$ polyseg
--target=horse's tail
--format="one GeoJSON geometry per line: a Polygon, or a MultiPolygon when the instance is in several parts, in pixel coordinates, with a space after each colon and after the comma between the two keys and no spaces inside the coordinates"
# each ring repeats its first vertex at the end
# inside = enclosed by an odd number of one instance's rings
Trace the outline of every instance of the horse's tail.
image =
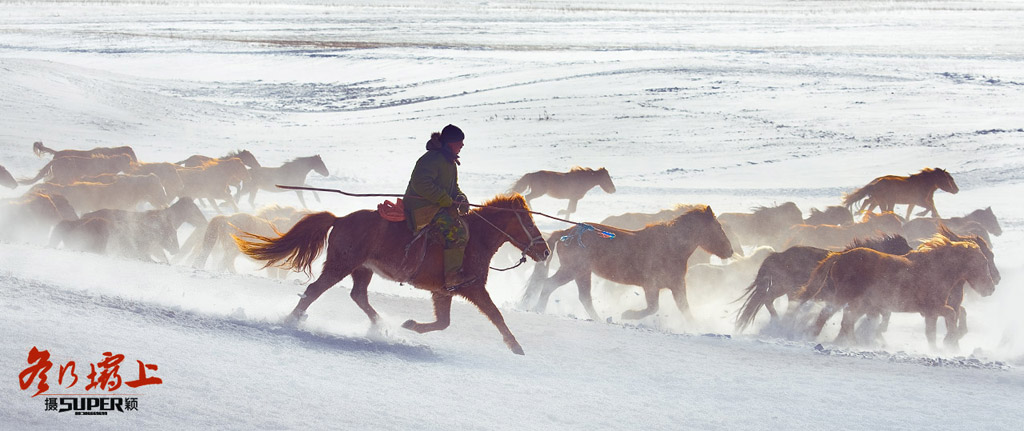
{"type": "Polygon", "coordinates": [[[18,181],[19,184],[26,185],[30,185],[35,183],[46,176],[52,173],[53,166],[55,159],[45,165],[39,172],[36,177],[29,179],[22,179],[18,181]]]}
{"type": "MultiPolygon", "coordinates": [[[[203,240],[193,261],[193,267],[200,269],[205,267],[206,261],[220,238],[226,230],[228,224],[227,217],[220,215],[212,218],[209,222],[203,235],[203,240]]],[[[185,244],[188,245],[188,240],[185,244]]]]}
{"type": "Polygon", "coordinates": [[[754,280],[746,289],[744,294],[735,301],[743,300],[743,304],[738,312],[736,322],[736,328],[738,332],[741,332],[752,323],[761,307],[773,299],[769,297],[770,292],[773,280],[771,274],[775,260],[771,255],[761,265],[754,280]]]}
{"type": "Polygon", "coordinates": [[[865,186],[858,189],[851,193],[844,193],[842,199],[842,204],[847,208],[852,210],[852,206],[858,202],[866,198],[872,192],[869,190],[870,184],[865,186]]]}
{"type": "Polygon", "coordinates": [[[47,147],[40,141],[36,141],[33,145],[33,151],[38,157],[42,157],[43,153],[55,154],[57,151],[47,147]]]}
{"type": "Polygon", "coordinates": [[[306,215],[286,233],[275,238],[271,238],[244,232],[239,236],[232,235],[241,252],[256,260],[267,262],[263,267],[276,266],[291,270],[298,270],[312,276],[311,266],[313,261],[325,247],[328,233],[338,217],[327,211],[306,215]],[[255,241],[246,240],[241,237],[249,238],[255,241]]]}
{"type": "Polygon", "coordinates": [[[530,179],[533,174],[529,173],[522,176],[512,187],[512,191],[519,193],[524,193],[530,186],[530,179]]]}
{"type": "Polygon", "coordinates": [[[835,265],[839,260],[840,253],[831,253],[823,260],[822,260],[812,272],[807,283],[799,288],[794,294],[794,297],[800,301],[805,302],[815,298],[823,291],[833,291],[831,284],[831,273],[835,265]]]}

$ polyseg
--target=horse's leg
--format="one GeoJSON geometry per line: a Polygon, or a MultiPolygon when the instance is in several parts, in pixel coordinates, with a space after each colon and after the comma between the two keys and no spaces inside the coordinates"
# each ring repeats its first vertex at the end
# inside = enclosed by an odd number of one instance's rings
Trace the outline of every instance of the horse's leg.
{"type": "Polygon", "coordinates": [[[959,351],[959,335],[957,317],[959,307],[954,308],[947,305],[939,312],[944,318],[946,326],[946,334],[944,338],[944,343],[947,348],[955,351],[959,351]]]}
{"type": "Polygon", "coordinates": [[[847,307],[844,311],[841,322],[840,330],[834,342],[837,344],[843,343],[851,341],[855,341],[854,332],[856,322],[864,313],[847,307]]]}
{"type": "Polygon", "coordinates": [[[467,288],[460,291],[466,299],[477,306],[481,312],[485,314],[497,328],[503,337],[505,343],[513,353],[523,355],[524,351],[511,332],[505,323],[503,317],[484,288],[484,284],[472,284],[467,288]]]}
{"type": "Polygon", "coordinates": [[[206,199],[210,206],[213,207],[218,214],[222,214],[222,212],[220,208],[216,203],[213,198],[209,197],[206,198],[206,199]]]}
{"type": "Polygon", "coordinates": [[[579,198],[571,198],[568,205],[567,210],[559,211],[558,214],[565,214],[566,217],[568,217],[576,211],[579,198]]]}
{"type": "Polygon", "coordinates": [[[636,310],[628,310],[622,313],[621,319],[637,320],[657,312],[659,307],[659,297],[660,289],[656,286],[642,286],[647,304],[646,309],[636,310]]]}
{"type": "Polygon", "coordinates": [[[826,304],[819,314],[819,315],[814,325],[813,336],[818,337],[823,329],[824,326],[827,322],[839,309],[830,304],[826,304]]]}
{"type": "Polygon", "coordinates": [[[309,306],[317,299],[328,289],[344,278],[351,270],[342,271],[337,269],[338,267],[334,265],[325,265],[323,273],[311,284],[306,289],[302,295],[298,303],[288,317],[286,321],[293,322],[298,321],[303,315],[309,306]]]}
{"type": "Polygon", "coordinates": [[[295,190],[296,193],[300,202],[303,207],[308,209],[308,207],[304,200],[304,198],[303,194],[301,190],[295,190]]]}
{"type": "Polygon", "coordinates": [[[907,207],[907,211],[906,215],[905,220],[911,220],[912,210],[915,206],[914,204],[910,203],[909,203],[907,207]]]}
{"type": "Polygon", "coordinates": [[[937,350],[936,337],[937,315],[924,315],[925,321],[925,332],[926,338],[931,349],[937,350]]]}
{"type": "Polygon", "coordinates": [[[250,188],[249,193],[249,201],[251,208],[256,208],[255,204],[255,200],[257,193],[259,189],[259,184],[255,184],[250,188]]]}
{"type": "Polygon", "coordinates": [[[962,338],[968,332],[967,321],[967,316],[966,309],[960,305],[959,310],[959,315],[957,320],[958,322],[958,338],[962,338]]]}
{"type": "Polygon", "coordinates": [[[317,192],[315,191],[311,191],[311,192],[318,203],[322,202],[321,201],[317,192]]]}
{"type": "Polygon", "coordinates": [[[354,270],[351,275],[353,280],[353,287],[350,293],[352,299],[364,312],[370,320],[372,325],[376,326],[378,322],[379,318],[378,314],[368,301],[367,289],[373,275],[373,271],[364,267],[354,270]]]}
{"type": "Polygon", "coordinates": [[[554,275],[543,282],[543,287],[537,302],[533,310],[535,312],[543,313],[550,296],[556,289],[574,279],[573,272],[563,265],[554,275]]]}
{"type": "Polygon", "coordinates": [[[533,272],[528,280],[527,285],[519,302],[519,308],[524,309],[528,309],[532,298],[537,294],[547,279],[548,262],[537,262],[534,266],[533,272]]]}
{"type": "Polygon", "coordinates": [[[688,302],[686,291],[685,278],[684,281],[677,286],[670,288],[678,308],[688,323],[694,323],[695,319],[690,309],[688,302]]]}
{"type": "Polygon", "coordinates": [[[430,323],[419,323],[411,319],[403,323],[401,327],[415,331],[419,333],[423,333],[446,329],[450,324],[450,312],[452,300],[452,296],[438,292],[433,292],[432,296],[435,316],[435,321],[430,323]]]}
{"type": "Polygon", "coordinates": [[[592,288],[592,281],[591,272],[587,271],[575,279],[578,288],[579,298],[586,311],[592,320],[596,321],[600,321],[600,318],[594,308],[591,292],[592,288]]]}

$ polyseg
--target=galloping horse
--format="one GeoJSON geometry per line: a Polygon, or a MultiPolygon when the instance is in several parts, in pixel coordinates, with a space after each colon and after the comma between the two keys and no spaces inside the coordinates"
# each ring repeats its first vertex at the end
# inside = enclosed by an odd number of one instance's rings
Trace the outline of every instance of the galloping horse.
{"type": "Polygon", "coordinates": [[[889,312],[918,312],[926,318],[926,336],[931,347],[935,347],[935,317],[943,316],[947,326],[946,345],[954,347],[959,337],[957,328],[958,310],[949,304],[949,299],[957,285],[967,281],[981,296],[989,296],[995,291],[995,283],[991,275],[988,260],[975,242],[951,242],[948,238],[937,236],[927,243],[903,256],[887,254],[864,248],[858,248],[831,255],[819,264],[798,296],[802,300],[819,299],[827,302],[833,307],[825,307],[814,326],[814,336],[818,336],[827,320],[840,309],[844,310],[839,334],[835,342],[852,339],[855,322],[865,314],[879,315],[889,312]]]}
{"type": "Polygon", "coordinates": [[[50,195],[43,193],[30,191],[20,198],[0,201],[0,226],[6,226],[4,230],[0,231],[0,239],[8,241],[25,241],[44,244],[52,227],[63,220],[77,220],[78,216],[65,197],[56,194],[50,195]]]}
{"type": "Polygon", "coordinates": [[[532,297],[534,291],[542,286],[535,310],[543,313],[552,291],[574,279],[577,285],[580,300],[591,319],[598,321],[599,317],[593,306],[591,294],[591,279],[592,273],[617,283],[639,286],[644,290],[647,307],[641,310],[628,310],[622,313],[622,319],[640,319],[657,311],[660,289],[668,289],[673,293],[677,306],[686,317],[692,320],[686,295],[685,278],[689,256],[699,247],[723,259],[733,256],[733,247],[709,206],[700,206],[668,222],[649,225],[641,230],[631,231],[599,224],[587,224],[597,230],[613,233],[615,238],[603,238],[596,233],[580,226],[552,233],[549,242],[566,237],[556,245],[561,267],[540,286],[534,284],[529,287],[524,298],[532,297]]]}
{"type": "Polygon", "coordinates": [[[901,234],[902,223],[894,213],[866,213],[863,222],[843,226],[827,225],[795,225],[790,228],[783,249],[787,249],[796,245],[810,246],[835,250],[839,250],[859,238],[865,238],[878,234],[901,234]]]}
{"type": "Polygon", "coordinates": [[[251,240],[236,238],[239,248],[250,257],[266,262],[266,266],[278,266],[310,273],[313,260],[327,247],[327,258],[320,277],[309,286],[288,318],[296,321],[321,294],[350,274],[354,280],[351,296],[375,325],[380,317],[368,302],[367,288],[375,272],[386,278],[432,292],[436,321],[429,323],[419,323],[409,319],[402,326],[420,333],[445,329],[450,324],[450,308],[453,295],[462,296],[479,308],[499,330],[507,346],[516,354],[523,354],[523,350],[505,323],[503,317],[486,290],[489,262],[500,246],[508,241],[536,261],[546,259],[550,253],[528,210],[528,206],[520,194],[494,198],[464,217],[472,233],[466,249],[463,271],[476,276],[474,280],[451,291],[445,289],[443,281],[442,246],[423,236],[415,237],[404,222],[388,222],[375,211],[360,210],[339,218],[326,211],[308,215],[282,236],[272,238],[255,235],[243,235],[251,240]]]}
{"type": "MultiPolygon", "coordinates": [[[[607,217],[598,224],[613,226],[621,229],[632,230],[639,230],[650,224],[669,221],[691,210],[701,207],[701,205],[689,204],[677,204],[671,209],[664,209],[654,213],[643,213],[631,212],[607,217]]],[[[694,253],[689,261],[691,264],[709,263],[711,255],[702,249],[697,249],[694,253]]],[[[731,243],[738,245],[740,244],[739,238],[726,226],[723,225],[723,229],[728,237],[731,243]]],[[[735,254],[742,257],[744,253],[741,247],[734,247],[735,254]]]]}
{"type": "Polygon", "coordinates": [[[125,155],[129,156],[132,162],[139,162],[133,150],[130,146],[114,147],[97,147],[90,150],[55,150],[44,146],[40,140],[33,144],[33,152],[41,158],[43,153],[48,153],[52,155],[54,159],[71,156],[76,157],[83,157],[87,158],[94,157],[108,157],[118,155],[125,155]]]}
{"type": "Polygon", "coordinates": [[[194,155],[184,160],[174,163],[185,167],[198,167],[213,161],[223,161],[232,158],[238,158],[247,166],[251,168],[258,168],[262,166],[260,164],[256,159],[252,153],[247,150],[239,150],[228,153],[225,157],[216,158],[200,155],[194,155]]]}
{"type": "Polygon", "coordinates": [[[880,177],[873,180],[865,186],[843,197],[843,205],[850,209],[857,202],[864,201],[860,208],[870,213],[875,207],[880,207],[882,211],[894,211],[895,204],[908,204],[906,217],[909,221],[914,205],[921,206],[925,209],[919,215],[930,213],[935,217],[939,217],[934,204],[933,195],[937,188],[952,194],[958,193],[959,189],[952,177],[948,172],[942,169],[924,168],[918,173],[907,176],[896,176],[892,175],[880,177]]]}
{"type": "Polygon", "coordinates": [[[249,178],[249,173],[243,161],[238,158],[230,158],[222,160],[208,162],[202,166],[188,168],[182,167],[177,170],[183,184],[181,195],[188,196],[198,199],[206,199],[215,210],[220,213],[220,207],[215,203],[215,199],[225,200],[237,213],[238,208],[230,192],[229,185],[236,185],[249,178]]]}
{"type": "MultiPolygon", "coordinates": [[[[774,305],[774,301],[785,294],[792,301],[796,299],[794,295],[810,277],[810,275],[820,262],[833,253],[823,248],[804,246],[794,246],[782,252],[771,253],[762,263],[752,283],[747,287],[745,292],[737,301],[742,300],[743,304],[737,314],[736,327],[737,331],[741,331],[751,324],[762,305],[769,311],[772,321],[776,321],[779,317],[774,305]]],[[[902,255],[912,251],[906,239],[898,235],[886,235],[886,236],[855,240],[846,250],[861,247],[869,248],[884,253],[902,255]]]]}
{"type": "Polygon", "coordinates": [[[944,225],[954,232],[978,235],[988,240],[988,233],[998,236],[1003,232],[990,206],[989,208],[976,210],[963,217],[953,217],[948,219],[932,218],[917,218],[906,222],[903,226],[904,234],[911,240],[929,238],[939,231],[939,226],[944,225]]]}
{"type": "Polygon", "coordinates": [[[51,235],[50,247],[58,247],[62,242],[70,249],[102,254],[111,253],[135,259],[150,260],[154,255],[160,263],[169,263],[164,250],[174,253],[180,251],[176,231],[168,219],[160,214],[161,210],[153,210],[140,213],[131,219],[111,219],[103,217],[89,217],[71,221],[65,220],[55,226],[51,235]]]}
{"type": "Polygon", "coordinates": [[[556,172],[543,170],[526,174],[513,185],[512,190],[521,194],[529,188],[529,193],[524,196],[528,204],[535,198],[546,194],[557,199],[569,199],[567,210],[560,210],[558,214],[568,216],[576,211],[578,202],[592,187],[599,186],[607,193],[615,193],[616,189],[606,169],[602,167],[596,170],[590,168],[574,167],[568,172],[556,172]]]}
{"type": "Polygon", "coordinates": [[[287,207],[290,211],[286,217],[282,206],[277,208],[282,217],[269,216],[264,210],[256,215],[238,213],[228,216],[221,215],[212,217],[205,230],[197,230],[195,240],[190,237],[186,242],[186,251],[196,248],[193,263],[193,268],[204,269],[207,260],[216,247],[223,251],[219,267],[233,273],[237,272],[234,263],[237,257],[241,255],[232,238],[232,233],[243,232],[266,236],[280,235],[281,230],[286,231],[292,227],[303,217],[310,213],[306,211],[298,211],[291,207],[287,207]]]}
{"type": "Polygon", "coordinates": [[[2,186],[13,189],[17,187],[18,183],[9,171],[0,164],[0,186],[2,186]]]}
{"type": "Polygon", "coordinates": [[[69,184],[86,177],[94,176],[108,173],[112,174],[129,171],[131,162],[130,156],[122,154],[117,155],[88,157],[68,156],[56,158],[45,165],[34,178],[20,180],[19,183],[26,185],[33,184],[45,177],[49,178],[49,182],[57,184],[69,184]]]}
{"type": "MultiPolygon", "coordinates": [[[[320,155],[302,157],[286,162],[279,167],[260,167],[251,169],[251,179],[243,182],[238,193],[235,197],[236,201],[240,201],[242,195],[248,192],[250,205],[255,209],[255,200],[257,192],[262,189],[272,192],[283,192],[288,191],[276,187],[277,184],[294,185],[305,185],[306,176],[311,170],[325,177],[330,174],[320,155]]],[[[307,207],[301,190],[295,190],[299,200],[303,207],[307,207]]],[[[320,201],[318,194],[313,192],[315,198],[320,201]]]]}
{"type": "Polygon", "coordinates": [[[56,194],[66,197],[72,207],[84,213],[106,208],[133,210],[142,201],[148,202],[155,208],[165,208],[168,202],[168,198],[158,177],[152,174],[144,176],[115,176],[107,177],[114,181],[108,184],[88,182],[77,182],[66,185],[61,185],[50,183],[43,183],[33,186],[29,191],[50,195],[56,194]]]}
{"type": "Polygon", "coordinates": [[[768,245],[778,249],[781,236],[792,226],[802,223],[802,213],[794,202],[786,202],[775,207],[760,207],[755,209],[753,213],[721,213],[718,218],[722,225],[740,239],[742,245],[768,245]]]}
{"type": "Polygon", "coordinates": [[[154,174],[159,178],[168,196],[180,196],[184,188],[184,184],[178,171],[177,165],[165,162],[159,162],[155,163],[132,163],[128,173],[134,175],[141,175],[154,174]]]}

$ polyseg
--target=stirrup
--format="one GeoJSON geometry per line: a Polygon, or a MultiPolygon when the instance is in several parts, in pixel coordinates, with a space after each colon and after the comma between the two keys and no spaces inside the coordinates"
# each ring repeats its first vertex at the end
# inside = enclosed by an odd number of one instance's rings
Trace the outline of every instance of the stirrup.
{"type": "Polygon", "coordinates": [[[446,281],[444,287],[446,291],[453,292],[463,286],[476,280],[476,276],[467,276],[461,273],[457,273],[462,276],[460,277],[457,275],[455,284],[449,285],[446,276],[446,281]]]}

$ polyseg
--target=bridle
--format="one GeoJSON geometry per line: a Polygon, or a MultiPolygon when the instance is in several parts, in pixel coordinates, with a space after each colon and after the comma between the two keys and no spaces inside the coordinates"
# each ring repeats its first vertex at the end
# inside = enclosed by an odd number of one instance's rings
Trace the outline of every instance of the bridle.
{"type": "Polygon", "coordinates": [[[505,271],[513,269],[519,266],[527,261],[526,251],[535,245],[545,243],[543,238],[538,229],[538,235],[534,236],[526,225],[519,211],[512,211],[516,217],[523,231],[529,238],[529,243],[524,245],[507,232],[488,220],[478,212],[472,213],[500,232],[507,237],[512,244],[521,250],[521,257],[518,263],[508,268],[500,268],[488,267],[491,269],[499,271],[505,271]]]}

